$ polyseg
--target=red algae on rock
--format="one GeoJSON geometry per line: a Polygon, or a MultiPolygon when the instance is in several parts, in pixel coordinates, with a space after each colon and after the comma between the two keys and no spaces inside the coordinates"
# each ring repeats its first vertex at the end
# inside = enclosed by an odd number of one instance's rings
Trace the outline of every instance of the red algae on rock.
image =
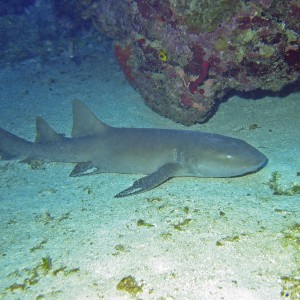
{"type": "Polygon", "coordinates": [[[129,59],[131,54],[130,45],[126,45],[123,49],[120,45],[116,44],[115,47],[115,55],[118,60],[119,63],[121,68],[123,71],[125,76],[129,82],[131,82],[135,81],[135,79],[130,66],[128,62],[129,59]]]}
{"type": "MultiPolygon", "coordinates": [[[[191,93],[195,93],[199,85],[201,85],[204,81],[208,74],[209,64],[209,62],[207,61],[205,61],[202,66],[201,72],[197,79],[196,80],[189,83],[189,89],[191,93]]],[[[200,94],[204,94],[202,91],[200,94]]]]}

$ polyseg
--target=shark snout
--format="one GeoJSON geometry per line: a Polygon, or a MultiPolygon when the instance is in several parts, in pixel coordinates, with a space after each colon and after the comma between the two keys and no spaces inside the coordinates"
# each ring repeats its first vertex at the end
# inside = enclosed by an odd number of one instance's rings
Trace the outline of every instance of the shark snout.
{"type": "Polygon", "coordinates": [[[257,166],[257,170],[258,170],[266,166],[268,162],[268,158],[262,153],[260,151],[256,150],[259,153],[256,156],[255,161],[257,166]]]}
{"type": "Polygon", "coordinates": [[[247,173],[251,173],[259,171],[261,169],[266,166],[268,162],[268,158],[261,152],[255,148],[251,147],[248,152],[247,150],[244,157],[245,174],[247,173]]]}

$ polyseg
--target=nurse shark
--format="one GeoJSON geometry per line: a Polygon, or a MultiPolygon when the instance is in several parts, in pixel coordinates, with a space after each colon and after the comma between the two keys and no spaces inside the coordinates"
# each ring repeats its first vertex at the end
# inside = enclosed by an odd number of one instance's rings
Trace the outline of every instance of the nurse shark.
{"type": "Polygon", "coordinates": [[[73,100],[73,125],[71,137],[66,137],[53,129],[40,117],[36,117],[36,127],[37,133],[35,142],[28,141],[0,128],[0,151],[1,159],[6,160],[16,159],[21,160],[41,160],[47,162],[63,162],[76,164],[70,176],[76,176],[91,175],[99,173],[114,173],[143,174],[148,175],[135,181],[132,186],[118,193],[115,197],[123,197],[140,193],[153,189],[173,177],[183,177],[187,176],[200,177],[232,177],[244,175],[258,171],[266,165],[268,161],[266,156],[255,148],[242,140],[217,134],[186,130],[143,128],[119,128],[109,126],[100,121],[84,103],[78,100],[73,100]]]}

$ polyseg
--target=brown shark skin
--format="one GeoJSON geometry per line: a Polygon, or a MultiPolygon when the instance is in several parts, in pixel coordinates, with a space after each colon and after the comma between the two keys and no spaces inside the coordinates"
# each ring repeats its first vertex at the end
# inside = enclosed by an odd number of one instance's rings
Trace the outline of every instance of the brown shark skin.
{"type": "Polygon", "coordinates": [[[122,197],[147,191],[159,185],[171,177],[180,176],[209,177],[230,177],[239,176],[258,171],[268,163],[265,155],[244,141],[222,135],[186,130],[139,128],[119,128],[111,127],[103,123],[79,100],[73,100],[73,124],[72,137],[69,138],[57,133],[41,118],[37,117],[37,137],[35,142],[29,142],[5,130],[0,128],[0,153],[2,159],[27,159],[42,160],[48,162],[56,162],[77,163],[70,176],[90,175],[103,172],[112,173],[144,174],[149,175],[138,180],[131,187],[115,196],[122,197]]]}

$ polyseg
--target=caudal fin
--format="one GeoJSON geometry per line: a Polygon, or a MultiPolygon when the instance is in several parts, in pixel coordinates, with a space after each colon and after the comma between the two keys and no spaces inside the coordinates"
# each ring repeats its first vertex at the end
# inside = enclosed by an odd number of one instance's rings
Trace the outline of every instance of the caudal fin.
{"type": "Polygon", "coordinates": [[[23,159],[21,158],[28,157],[28,153],[30,149],[30,145],[31,143],[1,128],[0,129],[0,155],[2,160],[23,159]]]}

